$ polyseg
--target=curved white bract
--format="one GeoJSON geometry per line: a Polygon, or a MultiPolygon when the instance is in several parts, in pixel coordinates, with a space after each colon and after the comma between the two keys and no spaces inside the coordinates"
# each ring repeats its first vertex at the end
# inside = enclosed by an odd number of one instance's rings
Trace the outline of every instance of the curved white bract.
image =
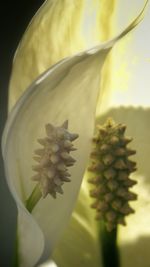
{"type": "Polygon", "coordinates": [[[92,55],[85,53],[83,55],[74,57],[61,62],[49,70],[35,82],[31,86],[24,94],[17,103],[11,113],[8,119],[3,137],[3,153],[8,184],[17,204],[19,212],[18,228],[19,244],[22,262],[22,266],[33,266],[35,262],[35,258],[40,256],[40,248],[42,250],[44,245],[42,235],[35,223],[32,216],[28,214],[24,207],[25,200],[29,197],[35,185],[35,183],[30,179],[34,174],[32,170],[33,160],[33,152],[37,147],[37,139],[44,135],[44,126],[49,122],[56,126],[60,125],[67,119],[69,122],[69,128],[71,132],[79,133],[79,137],[76,143],[77,151],[74,152],[74,157],[77,161],[75,165],[70,168],[71,179],[71,183],[64,185],[64,195],[59,197],[55,200],[48,196],[46,199],[40,201],[33,211],[33,215],[43,233],[45,241],[45,252],[47,257],[50,253],[55,243],[69,218],[75,202],[87,162],[90,149],[92,133],[93,133],[95,112],[97,95],[99,90],[99,73],[108,50],[105,50],[92,55]],[[35,257],[29,257],[30,249],[35,257]],[[40,238],[36,240],[39,236],[37,232],[39,230],[40,238]]]}
{"type": "Polygon", "coordinates": [[[65,59],[59,62],[53,66],[43,74],[30,86],[16,103],[9,116],[6,125],[3,137],[3,154],[7,181],[11,192],[16,202],[18,209],[18,229],[19,245],[20,267],[30,267],[34,266],[43,253],[43,259],[46,259],[51,253],[69,219],[75,203],[78,193],[84,172],[86,168],[91,146],[91,140],[94,128],[96,104],[99,91],[100,80],[102,67],[106,57],[112,46],[123,36],[134,28],[139,20],[139,16],[126,30],[114,39],[107,43],[87,51],[65,59]],[[77,151],[73,152],[76,160],[76,164],[70,168],[71,180],[71,184],[64,184],[64,194],[53,200],[49,195],[45,199],[41,199],[30,215],[25,207],[25,202],[32,192],[35,184],[30,178],[33,176],[32,166],[33,162],[33,151],[37,149],[37,139],[44,137],[45,124],[50,123],[57,127],[62,124],[65,120],[69,121],[69,132],[80,134],[76,142],[77,151]]]}

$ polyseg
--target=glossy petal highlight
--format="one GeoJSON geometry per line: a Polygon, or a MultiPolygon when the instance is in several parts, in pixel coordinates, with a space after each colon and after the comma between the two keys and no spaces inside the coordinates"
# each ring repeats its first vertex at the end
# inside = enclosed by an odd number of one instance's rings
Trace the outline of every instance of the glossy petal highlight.
{"type": "Polygon", "coordinates": [[[19,241],[21,260],[21,267],[29,267],[34,265],[40,257],[44,248],[44,253],[43,258],[46,258],[52,251],[71,214],[79,189],[86,166],[91,145],[91,138],[93,134],[96,104],[99,88],[101,70],[105,59],[112,46],[123,36],[129,31],[136,26],[136,19],[124,32],[113,40],[101,46],[98,46],[88,51],[62,61],[55,65],[38,78],[23,95],[17,102],[8,119],[3,138],[3,153],[8,184],[17,204],[19,213],[18,223],[19,241]],[[76,143],[77,150],[74,156],[77,161],[76,165],[72,167],[71,173],[72,177],[72,181],[70,185],[65,185],[65,192],[64,196],[54,200],[50,198],[40,201],[33,211],[33,218],[24,207],[25,201],[31,193],[35,183],[29,180],[33,174],[31,169],[33,152],[36,148],[36,140],[43,136],[44,126],[49,122],[57,126],[64,122],[65,119],[69,120],[70,130],[72,132],[78,133],[80,137],[76,143]],[[32,255],[28,255],[32,248],[32,255]],[[24,235],[27,228],[28,234],[24,235]]]}
{"type": "Polygon", "coordinates": [[[94,125],[95,109],[99,85],[99,73],[109,49],[99,51],[97,48],[95,53],[91,51],[60,62],[48,71],[36,81],[32,85],[19,100],[11,113],[6,126],[3,138],[3,152],[5,163],[6,173],[10,189],[16,201],[19,211],[18,229],[20,242],[20,250],[22,261],[22,266],[31,266],[35,264],[35,259],[40,257],[39,249],[42,252],[44,244],[43,240],[45,239],[45,258],[49,255],[52,250],[70,215],[76,199],[87,162],[91,144],[90,140],[93,132],[94,125]],[[80,137],[76,142],[77,151],[74,152],[74,157],[77,161],[76,165],[70,168],[71,180],[70,185],[64,185],[64,195],[59,197],[55,200],[48,198],[40,201],[33,211],[33,215],[43,233],[43,235],[36,225],[31,216],[24,208],[25,201],[31,193],[35,184],[29,179],[33,174],[31,167],[33,162],[33,151],[37,148],[36,140],[43,135],[45,123],[49,122],[57,126],[62,124],[67,118],[69,122],[69,128],[71,132],[78,133],[80,137]],[[24,233],[25,229],[32,233],[31,240],[24,233]],[[34,256],[31,260],[27,253],[31,249],[34,256]],[[38,247],[38,253],[36,248],[34,236],[40,236],[36,243],[38,247]],[[34,232],[39,230],[39,234],[34,232]]]}

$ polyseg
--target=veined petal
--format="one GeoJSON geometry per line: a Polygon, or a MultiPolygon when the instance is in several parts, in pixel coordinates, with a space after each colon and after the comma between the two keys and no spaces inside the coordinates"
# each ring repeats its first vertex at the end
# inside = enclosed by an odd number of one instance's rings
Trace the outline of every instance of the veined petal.
{"type": "MultiPolygon", "coordinates": [[[[9,111],[21,95],[31,83],[35,79],[52,65],[65,57],[74,55],[74,54],[92,47],[99,44],[100,40],[104,39],[102,33],[103,29],[102,28],[104,21],[102,21],[102,25],[100,25],[100,19],[103,6],[101,6],[103,1],[97,0],[92,1],[86,0],[70,0],[72,1],[64,0],[63,1],[57,0],[53,1],[47,0],[37,12],[30,23],[22,39],[15,54],[9,88],[9,111]]],[[[133,27],[141,20],[143,11],[141,13],[138,17],[126,30],[130,31],[129,27],[133,27]]],[[[111,4],[105,3],[102,5],[108,5],[108,10],[114,9],[115,3],[116,0],[112,0],[111,4]]],[[[107,39],[113,38],[108,35],[107,39]]],[[[124,32],[122,32],[123,36],[124,32]]]]}
{"type": "Polygon", "coordinates": [[[39,258],[44,246],[43,240],[45,239],[45,258],[49,255],[53,248],[60,234],[68,221],[76,199],[87,162],[90,150],[90,146],[94,125],[95,110],[98,91],[99,91],[99,74],[103,63],[109,49],[101,50],[96,49],[90,51],[63,61],[54,66],[44,74],[36,81],[32,85],[19,100],[10,114],[5,130],[3,138],[3,153],[5,164],[7,178],[10,189],[15,199],[19,209],[18,230],[20,242],[19,246],[22,262],[22,266],[33,266],[35,263],[35,258],[39,258]],[[40,201],[33,211],[33,215],[43,233],[44,238],[39,230],[40,238],[36,243],[34,236],[38,237],[37,233],[38,229],[35,225],[32,216],[25,211],[23,206],[26,200],[31,193],[35,184],[30,179],[33,175],[31,166],[34,165],[32,160],[33,152],[37,147],[37,138],[44,136],[44,126],[49,122],[57,126],[62,124],[67,118],[69,122],[69,130],[76,133],[80,136],[76,142],[77,151],[74,151],[74,157],[77,161],[75,165],[70,169],[71,179],[71,183],[64,186],[64,195],[54,200],[48,196],[46,199],[40,201]],[[32,240],[29,240],[23,229],[28,229],[32,240]],[[36,257],[29,258],[27,252],[32,248],[32,254],[36,257]],[[37,250],[36,245],[38,245],[38,251],[37,250]],[[40,254],[39,249],[42,249],[40,254]]]}
{"type": "MultiPolygon", "coordinates": [[[[64,0],[63,1],[57,0],[54,1],[48,0],[44,2],[44,3],[35,15],[29,25],[22,39],[16,52],[15,56],[10,84],[9,97],[9,111],[15,103],[18,98],[34,79],[38,77],[43,72],[61,59],[91,47],[95,45],[93,33],[91,37],[92,43],[86,40],[87,32],[89,33],[93,32],[89,28],[95,28],[96,19],[95,17],[100,8],[95,8],[95,1],[98,5],[100,0],[92,1],[89,5],[89,1],[85,0],[70,0],[72,1],[64,0]],[[88,32],[86,25],[88,19],[88,32]],[[18,79],[18,77],[22,77],[22,79],[18,79]]],[[[97,45],[99,42],[99,38],[98,40],[97,45]]]]}
{"type": "Polygon", "coordinates": [[[139,16],[127,29],[117,37],[109,42],[72,57],[63,60],[49,69],[35,81],[17,102],[9,116],[3,137],[3,154],[8,184],[17,204],[19,213],[18,220],[19,245],[21,260],[21,267],[28,267],[33,266],[40,257],[44,248],[43,258],[46,258],[52,251],[71,214],[79,189],[86,166],[91,145],[91,138],[93,134],[95,113],[96,103],[99,90],[100,74],[105,59],[112,46],[124,35],[129,31],[136,26],[139,16]],[[65,120],[69,120],[69,128],[71,132],[78,133],[80,137],[76,142],[77,151],[74,152],[74,157],[77,161],[76,165],[72,167],[70,172],[72,181],[69,185],[64,185],[64,195],[54,200],[49,197],[40,201],[33,211],[33,217],[28,213],[24,207],[25,201],[31,193],[34,186],[34,184],[30,178],[33,174],[31,169],[33,152],[36,148],[36,140],[44,135],[44,126],[49,122],[57,126],[62,124],[65,120]],[[27,255],[32,249],[32,256],[27,255]],[[28,230],[27,234],[24,233],[28,230]]]}

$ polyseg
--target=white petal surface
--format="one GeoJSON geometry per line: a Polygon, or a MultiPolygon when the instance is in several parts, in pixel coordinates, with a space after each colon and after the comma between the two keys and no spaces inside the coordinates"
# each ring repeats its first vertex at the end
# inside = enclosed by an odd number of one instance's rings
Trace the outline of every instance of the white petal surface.
{"type": "MultiPolygon", "coordinates": [[[[15,55],[9,89],[9,111],[13,106],[17,100],[31,83],[35,79],[52,65],[59,61],[61,59],[92,47],[99,44],[100,40],[107,40],[115,36],[114,30],[112,35],[112,27],[115,8],[115,0],[110,1],[104,0],[96,0],[92,1],[86,0],[46,0],[42,6],[35,15],[29,25],[18,47],[15,55]],[[107,21],[108,22],[103,18],[107,17],[107,21]]],[[[119,31],[115,31],[116,32],[122,31],[122,27],[119,31]]],[[[128,20],[126,19],[126,25],[128,20]]],[[[142,7],[142,4],[139,9],[142,7]]]]}
{"type": "Polygon", "coordinates": [[[87,185],[87,177],[85,176],[81,187],[80,192],[77,203],[69,224],[64,233],[59,243],[56,247],[56,250],[54,250],[53,257],[59,267],[76,267],[76,266],[80,267],[84,266],[89,267],[98,267],[102,266],[102,262],[100,250],[99,245],[99,241],[97,233],[97,225],[94,218],[95,212],[90,208],[91,200],[89,197],[89,189],[87,185]]]}
{"type": "Polygon", "coordinates": [[[78,193],[90,150],[90,143],[93,132],[96,102],[99,89],[100,73],[105,57],[110,49],[108,47],[112,46],[115,42],[138,24],[136,20],[120,36],[100,47],[99,46],[87,52],[62,61],[57,64],[36,80],[17,102],[8,119],[3,138],[3,153],[8,184],[17,204],[19,213],[18,219],[19,245],[21,260],[21,267],[28,267],[33,266],[41,255],[45,245],[44,254],[45,259],[50,254],[71,213],[78,193]],[[24,208],[24,202],[31,193],[35,184],[29,179],[33,174],[31,169],[33,152],[37,147],[36,140],[44,136],[44,126],[49,122],[57,126],[61,125],[67,118],[69,121],[69,131],[79,133],[80,137],[76,142],[77,152],[74,152],[74,156],[77,160],[76,165],[70,169],[72,180],[70,184],[64,185],[65,194],[54,200],[49,197],[39,202],[33,212],[33,218],[24,208]]]}
{"type": "Polygon", "coordinates": [[[95,54],[85,53],[83,55],[77,56],[60,63],[52,68],[37,80],[26,92],[17,103],[10,115],[5,131],[3,139],[3,152],[8,183],[19,208],[19,218],[18,222],[20,245],[20,250],[22,261],[22,266],[30,267],[34,265],[35,261],[40,255],[39,251],[43,249],[43,238],[40,232],[39,240],[35,240],[35,235],[38,239],[38,228],[32,218],[23,208],[23,203],[31,193],[35,183],[31,181],[33,160],[32,161],[33,152],[37,147],[37,139],[44,136],[44,127],[47,122],[60,126],[67,118],[69,121],[69,131],[79,133],[79,139],[74,143],[78,150],[72,153],[77,160],[77,164],[70,169],[72,182],[64,186],[65,194],[54,200],[49,196],[45,199],[40,201],[34,210],[33,215],[43,233],[45,241],[45,257],[49,255],[55,243],[69,218],[71,212],[78,192],[87,161],[90,150],[90,143],[94,125],[95,108],[99,85],[99,75],[102,64],[109,49],[102,52],[97,51],[95,54]],[[32,250],[31,258],[27,253],[32,250]]]}
{"type": "Polygon", "coordinates": [[[97,22],[99,22],[99,14],[101,10],[100,0],[91,1],[87,0],[54,0],[56,1],[47,0],[37,12],[30,23],[18,47],[13,64],[12,76],[10,82],[9,105],[9,110],[13,106],[18,98],[23,92],[29,86],[31,82],[52,65],[59,61],[61,59],[89,48],[99,43],[100,39],[100,35],[102,30],[97,22]],[[17,77],[23,77],[20,79],[17,77]]]}

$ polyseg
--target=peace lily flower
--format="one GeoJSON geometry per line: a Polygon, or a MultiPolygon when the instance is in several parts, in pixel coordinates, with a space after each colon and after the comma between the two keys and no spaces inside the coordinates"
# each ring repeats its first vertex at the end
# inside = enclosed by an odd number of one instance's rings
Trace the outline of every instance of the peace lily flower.
{"type": "Polygon", "coordinates": [[[137,267],[149,265],[149,254],[148,249],[150,232],[149,224],[150,220],[149,215],[150,204],[149,193],[149,156],[150,151],[149,142],[149,110],[150,106],[149,97],[150,96],[149,89],[149,77],[147,70],[149,67],[148,57],[149,53],[149,40],[145,44],[144,39],[148,32],[149,17],[147,15],[138,32],[134,32],[131,40],[129,40],[125,52],[122,52],[124,48],[122,44],[120,48],[120,52],[118,53],[119,46],[113,49],[117,49],[117,53],[114,52],[113,65],[110,66],[111,70],[111,80],[109,84],[107,84],[107,91],[103,88],[106,93],[101,102],[101,108],[97,115],[99,121],[103,123],[108,116],[112,117],[117,121],[125,123],[127,126],[127,135],[133,137],[133,147],[138,151],[134,158],[137,163],[137,170],[133,175],[133,179],[137,180],[137,184],[134,188],[134,192],[138,194],[138,200],[132,203],[132,207],[135,211],[135,214],[127,218],[127,227],[120,227],[118,242],[120,244],[121,260],[121,266],[133,266],[136,264],[137,267]],[[123,70],[123,66],[127,66],[123,70]],[[133,60],[130,59],[132,55],[133,60]]]}
{"type": "MultiPolygon", "coordinates": [[[[134,137],[132,147],[137,149],[137,153],[134,159],[137,163],[137,170],[132,177],[137,181],[137,185],[134,187],[134,191],[138,196],[138,200],[131,204],[135,211],[134,215],[130,216],[126,219],[127,227],[119,227],[119,237],[118,242],[121,255],[121,266],[126,267],[130,267],[135,265],[139,267],[143,266],[145,267],[149,265],[149,241],[150,231],[149,224],[150,220],[149,215],[150,206],[149,195],[149,155],[150,151],[149,144],[149,105],[149,75],[147,71],[149,68],[149,40],[145,41],[148,32],[149,16],[146,16],[142,24],[137,31],[134,32],[131,39],[130,38],[126,44],[119,42],[114,48],[112,54],[112,60],[106,66],[106,74],[109,73],[109,79],[105,81],[101,89],[103,93],[98,105],[97,118],[97,123],[103,124],[108,117],[113,117],[116,121],[125,123],[127,126],[127,135],[134,137]]],[[[88,227],[93,229],[92,236],[96,246],[97,238],[96,240],[97,231],[93,225],[93,220],[94,216],[87,208],[83,216],[81,211],[79,212],[80,202],[82,205],[82,199],[85,195],[84,202],[89,201],[87,185],[85,179],[78,199],[77,207],[72,217],[72,220],[55,252],[55,258],[58,263],[62,263],[61,266],[70,266],[71,259],[67,255],[73,254],[73,250],[76,256],[73,258],[77,258],[78,252],[74,244],[83,244],[83,240],[85,232],[88,237],[90,236],[90,231],[84,223],[88,220],[88,227]],[[76,215],[77,211],[80,216],[80,222],[78,219],[78,233],[80,229],[84,229],[83,237],[77,238],[75,234],[73,236],[74,243],[69,241],[67,245],[66,239],[70,241],[69,236],[71,235],[73,226],[73,221],[76,222],[76,215]]],[[[88,252],[87,242],[85,242],[84,249],[88,252]]],[[[98,266],[98,263],[94,259],[94,266],[98,266]]],[[[120,18],[118,25],[122,22],[122,18],[120,18]]],[[[91,248],[95,247],[92,243],[91,248]]],[[[89,265],[90,266],[92,258],[89,265]]]]}
{"type": "MultiPolygon", "coordinates": [[[[20,61],[25,57],[25,61],[23,60],[22,66],[26,66],[32,62],[30,56],[33,55],[29,53],[28,56],[22,54],[27,44],[29,49],[32,42],[29,42],[33,28],[37,25],[42,25],[43,20],[46,26],[52,18],[55,8],[59,14],[61,6],[58,1],[58,11],[56,4],[53,4],[48,0],[34,18],[28,29],[16,55],[16,61],[13,72],[10,89],[10,100],[9,105],[12,109],[7,122],[3,137],[3,154],[8,185],[15,199],[18,209],[18,229],[20,266],[33,266],[38,260],[43,252],[43,259],[47,258],[51,253],[67,223],[69,219],[75,203],[83,176],[86,168],[91,147],[91,139],[93,135],[96,103],[99,90],[99,85],[101,70],[106,57],[112,46],[123,36],[136,26],[143,14],[142,12],[132,24],[117,37],[110,41],[69,58],[64,59],[56,64],[35,80],[20,98],[19,97],[33,78],[35,74],[28,79],[32,65],[29,69],[29,73],[21,75],[21,69],[20,61]],[[71,181],[70,185],[64,184],[63,188],[65,192],[62,197],[58,195],[56,199],[54,199],[48,195],[49,191],[42,191],[44,198],[40,200],[33,210],[31,215],[28,211],[25,206],[26,201],[33,191],[35,184],[31,179],[33,175],[32,164],[34,164],[33,153],[38,149],[37,140],[40,138],[45,138],[45,125],[50,125],[66,129],[66,125],[61,126],[67,119],[69,123],[69,132],[78,134],[79,138],[75,142],[75,147],[78,149],[72,153],[77,162],[70,169],[71,181]]],[[[35,61],[35,66],[40,67],[37,72],[42,72],[43,68],[41,58],[35,61]]],[[[42,51],[37,51],[37,55],[42,55],[42,51]]],[[[42,37],[35,32],[35,35],[42,37]]],[[[70,6],[72,11],[74,7],[70,6]]],[[[47,133],[50,134],[48,129],[47,133]]]]}

